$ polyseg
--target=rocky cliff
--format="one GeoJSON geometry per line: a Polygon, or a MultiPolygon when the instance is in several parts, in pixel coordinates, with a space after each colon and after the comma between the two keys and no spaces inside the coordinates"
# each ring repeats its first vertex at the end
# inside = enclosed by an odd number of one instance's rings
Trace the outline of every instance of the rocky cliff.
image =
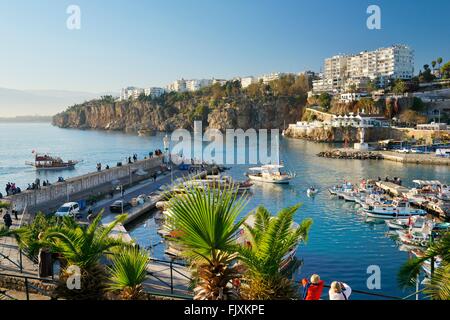
{"type": "Polygon", "coordinates": [[[178,128],[192,129],[194,120],[202,120],[205,128],[213,128],[223,130],[229,128],[241,128],[245,130],[249,128],[259,129],[264,128],[270,129],[275,128],[280,128],[301,117],[304,102],[292,97],[268,97],[250,98],[246,96],[219,99],[220,101],[196,97],[171,99],[159,99],[142,101],[138,100],[119,102],[100,100],[93,100],[80,105],[76,105],[53,117],[53,124],[62,128],[117,130],[131,132],[146,129],[160,131],[171,131],[178,128]]]}

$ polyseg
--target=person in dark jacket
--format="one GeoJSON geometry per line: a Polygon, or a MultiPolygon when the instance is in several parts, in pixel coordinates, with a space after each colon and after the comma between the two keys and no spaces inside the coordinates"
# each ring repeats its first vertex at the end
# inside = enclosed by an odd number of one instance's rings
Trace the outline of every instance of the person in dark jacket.
{"type": "Polygon", "coordinates": [[[12,220],[11,215],[7,212],[6,212],[3,217],[4,223],[4,224],[8,230],[12,225],[12,220]]]}

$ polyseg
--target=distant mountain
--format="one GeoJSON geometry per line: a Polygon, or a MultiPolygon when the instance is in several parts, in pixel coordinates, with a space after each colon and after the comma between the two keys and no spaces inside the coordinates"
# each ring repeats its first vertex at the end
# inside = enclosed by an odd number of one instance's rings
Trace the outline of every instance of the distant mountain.
{"type": "Polygon", "coordinates": [[[52,116],[17,116],[15,117],[0,117],[0,123],[18,123],[16,122],[24,123],[22,122],[31,123],[50,123],[52,120],[52,116]]]}
{"type": "Polygon", "coordinates": [[[89,100],[97,98],[103,95],[110,95],[117,96],[117,93],[95,93],[74,91],[52,90],[19,90],[3,88],[0,88],[0,117],[24,116],[33,115],[43,115],[48,116],[56,114],[64,110],[69,106],[78,103],[82,103],[89,100]]]}

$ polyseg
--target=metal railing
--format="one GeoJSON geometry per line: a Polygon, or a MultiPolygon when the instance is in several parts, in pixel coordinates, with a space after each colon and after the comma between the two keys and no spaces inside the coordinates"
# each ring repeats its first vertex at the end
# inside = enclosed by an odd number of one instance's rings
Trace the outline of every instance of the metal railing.
{"type": "MultiPolygon", "coordinates": [[[[375,297],[381,298],[387,300],[399,300],[397,301],[403,300],[407,300],[414,296],[416,296],[420,293],[421,293],[426,289],[422,289],[408,295],[404,297],[395,296],[379,293],[360,290],[354,289],[352,289],[351,292],[353,294],[358,294],[366,296],[375,297]]],[[[326,293],[322,293],[321,299],[322,298],[324,298],[328,296],[326,293]]],[[[329,285],[324,285],[324,288],[331,288],[331,286],[329,285]]],[[[301,292],[304,293],[304,291],[301,292]]]]}
{"type": "MultiPolygon", "coordinates": [[[[183,299],[193,299],[189,296],[179,295],[175,295],[174,290],[174,273],[178,274],[183,278],[190,283],[193,279],[189,276],[179,271],[176,266],[182,267],[186,267],[186,264],[181,263],[170,260],[163,260],[152,258],[150,258],[150,262],[153,262],[158,264],[165,265],[169,268],[170,275],[169,282],[168,282],[160,277],[157,272],[147,271],[147,275],[151,278],[158,280],[162,285],[170,289],[170,297],[175,297],[183,299]]],[[[161,296],[165,296],[169,297],[169,295],[155,292],[153,291],[146,291],[152,295],[161,296]]],[[[189,292],[190,291],[188,286],[187,288],[189,292]]]]}
{"type": "MultiPolygon", "coordinates": [[[[24,283],[26,299],[27,301],[30,300],[30,296],[31,292],[29,291],[33,290],[44,296],[50,297],[52,300],[56,298],[50,293],[41,288],[30,283],[30,280],[39,281],[42,283],[51,284],[57,284],[53,279],[41,278],[33,276],[23,275],[19,275],[7,273],[0,273],[0,277],[4,277],[15,278],[23,279],[24,283]]],[[[14,289],[7,289],[9,290],[4,290],[0,293],[8,298],[17,300],[12,296],[8,294],[8,291],[14,291],[14,289]]]]}

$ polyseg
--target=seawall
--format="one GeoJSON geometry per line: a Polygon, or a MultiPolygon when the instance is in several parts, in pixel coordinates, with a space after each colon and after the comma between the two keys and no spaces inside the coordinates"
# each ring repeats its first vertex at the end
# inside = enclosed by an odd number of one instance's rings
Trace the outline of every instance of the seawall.
{"type": "Polygon", "coordinates": [[[154,157],[118,167],[113,167],[109,169],[105,169],[99,172],[95,172],[80,176],[68,179],[63,182],[55,183],[46,187],[42,187],[38,190],[27,190],[15,195],[4,198],[7,202],[10,202],[15,209],[19,211],[25,209],[29,210],[37,207],[41,207],[54,202],[66,202],[68,199],[73,200],[78,195],[96,194],[97,190],[109,185],[112,189],[113,183],[126,180],[126,184],[130,184],[134,182],[133,180],[139,178],[135,174],[139,170],[150,171],[159,168],[162,164],[162,157],[154,157]]]}

